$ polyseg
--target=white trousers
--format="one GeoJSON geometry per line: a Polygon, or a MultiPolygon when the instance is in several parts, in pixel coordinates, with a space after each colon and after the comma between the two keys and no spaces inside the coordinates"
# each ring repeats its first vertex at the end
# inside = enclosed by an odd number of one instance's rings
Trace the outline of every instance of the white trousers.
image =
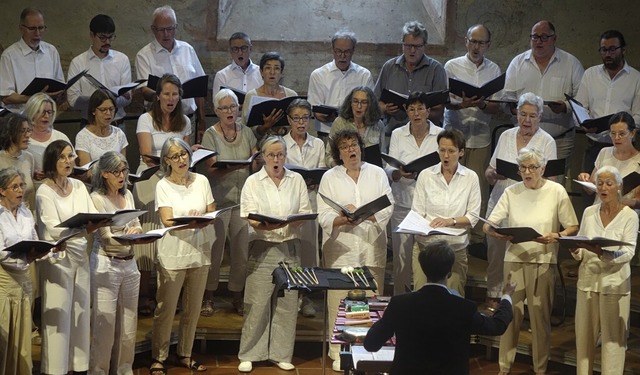
{"type": "Polygon", "coordinates": [[[624,368],[630,309],[630,295],[608,294],[577,290],[575,325],[577,365],[577,375],[592,375],[598,335],[601,333],[601,375],[623,374],[624,368]]]}
{"type": "Polygon", "coordinates": [[[42,298],[42,339],[41,372],[48,374],[65,374],[69,371],[83,372],[88,371],[89,365],[90,333],[90,274],[88,256],[78,261],[68,255],[54,263],[52,258],[39,263],[42,298]]]}
{"type": "Polygon", "coordinates": [[[95,374],[106,374],[129,375],[133,374],[132,365],[134,360],[137,328],[137,312],[140,278],[140,274],[134,259],[128,260],[111,259],[105,256],[92,253],[90,261],[91,269],[91,296],[92,304],[91,323],[92,331],[90,365],[90,373],[95,374]]]}
{"type": "Polygon", "coordinates": [[[240,208],[237,207],[221,215],[221,220],[214,221],[214,226],[216,234],[216,238],[212,246],[211,259],[211,264],[209,271],[206,288],[209,291],[214,291],[218,288],[220,272],[220,267],[222,262],[226,239],[229,238],[230,250],[230,271],[228,285],[228,290],[235,292],[239,292],[243,290],[245,284],[247,272],[248,246],[248,222],[240,217],[240,208]]]}

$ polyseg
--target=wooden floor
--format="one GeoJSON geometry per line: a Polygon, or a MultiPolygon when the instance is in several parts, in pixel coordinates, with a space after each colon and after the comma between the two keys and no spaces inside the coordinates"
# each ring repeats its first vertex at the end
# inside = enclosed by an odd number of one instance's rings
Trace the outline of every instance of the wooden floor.
{"type": "MultiPolygon", "coordinates": [[[[231,297],[223,293],[215,297],[215,313],[211,318],[200,317],[194,348],[194,358],[209,367],[208,373],[219,374],[237,374],[238,361],[237,357],[239,341],[243,318],[232,311],[231,297]]],[[[315,318],[305,318],[300,314],[298,319],[296,344],[293,361],[296,371],[286,372],[269,363],[255,364],[253,374],[321,374],[321,361],[322,315],[318,314],[315,318]]],[[[566,277],[570,271],[577,271],[577,264],[571,260],[562,260],[561,265],[562,272],[565,276],[567,301],[566,305],[567,315],[562,323],[552,329],[551,362],[549,366],[549,374],[566,374],[575,373],[575,342],[573,318],[576,277],[566,277]]],[[[632,331],[629,341],[624,374],[640,374],[640,333],[638,317],[640,312],[640,268],[634,267],[633,278],[633,290],[638,292],[632,295],[632,331]]],[[[497,339],[482,337],[479,344],[473,345],[473,353],[470,363],[471,374],[494,374],[498,372],[497,359],[497,339]]],[[[152,318],[142,316],[139,320],[135,370],[135,374],[147,374],[150,361],[150,343],[152,318]]],[[[487,262],[469,256],[470,260],[468,290],[467,297],[479,301],[484,298],[484,271],[487,262]]],[[[532,374],[531,365],[531,336],[527,329],[527,325],[523,323],[518,350],[518,356],[512,374],[532,374]]],[[[561,310],[562,291],[557,288],[553,322],[559,323],[562,318],[561,310]]],[[[40,348],[34,345],[34,373],[38,373],[40,348]]],[[[170,366],[170,374],[191,374],[190,370],[170,366]]],[[[311,296],[320,311],[322,304],[322,294],[317,293],[311,296]]],[[[327,360],[327,373],[331,375],[331,360],[327,360]]],[[[177,319],[173,326],[177,327],[177,319]]],[[[172,337],[174,343],[176,338],[172,337]]]]}

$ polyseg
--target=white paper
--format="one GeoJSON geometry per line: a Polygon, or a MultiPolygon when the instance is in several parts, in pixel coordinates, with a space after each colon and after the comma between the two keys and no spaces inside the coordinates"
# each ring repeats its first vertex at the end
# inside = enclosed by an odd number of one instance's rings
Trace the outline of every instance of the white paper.
{"type": "Polygon", "coordinates": [[[401,223],[400,223],[396,232],[402,233],[426,235],[448,234],[449,235],[461,235],[465,233],[467,229],[461,228],[443,227],[435,228],[431,227],[426,219],[414,211],[412,209],[401,223]],[[432,233],[435,231],[441,233],[432,233]]]}
{"type": "Polygon", "coordinates": [[[573,181],[590,190],[594,192],[598,191],[595,185],[595,184],[589,181],[581,181],[574,179],[573,180],[573,181]]]}
{"type": "Polygon", "coordinates": [[[368,352],[363,346],[357,345],[353,345],[351,348],[352,357],[353,359],[354,367],[357,371],[359,361],[377,361],[392,362],[394,358],[395,351],[395,347],[389,346],[383,346],[379,351],[375,352],[368,352]]]}

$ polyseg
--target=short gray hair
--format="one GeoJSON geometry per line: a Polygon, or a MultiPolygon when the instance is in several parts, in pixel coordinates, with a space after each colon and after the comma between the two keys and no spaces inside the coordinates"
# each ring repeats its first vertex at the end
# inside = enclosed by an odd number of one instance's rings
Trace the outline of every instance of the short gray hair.
{"type": "Polygon", "coordinates": [[[530,92],[528,92],[523,94],[519,97],[517,107],[518,111],[526,104],[532,105],[536,107],[538,115],[542,115],[543,111],[544,102],[542,98],[530,92]]]}
{"type": "Polygon", "coordinates": [[[332,49],[335,45],[335,41],[341,39],[345,39],[350,40],[352,44],[352,48],[355,49],[357,42],[356,36],[354,32],[347,30],[339,30],[341,31],[338,31],[332,36],[331,41],[332,49]]]}
{"type": "Polygon", "coordinates": [[[533,160],[537,163],[542,167],[546,166],[547,161],[541,152],[536,149],[532,148],[527,148],[525,147],[520,150],[516,159],[517,164],[520,165],[527,160],[533,160]]]}
{"type": "Polygon", "coordinates": [[[168,155],[169,149],[173,146],[177,146],[187,151],[189,156],[188,163],[191,163],[192,157],[192,152],[191,147],[182,139],[177,137],[173,137],[167,139],[164,143],[161,150],[160,159],[160,168],[161,172],[163,172],[165,176],[170,176],[172,172],[171,166],[167,163],[166,158],[168,155]]]}
{"type": "Polygon", "coordinates": [[[612,166],[607,165],[600,168],[596,171],[594,180],[597,182],[601,174],[606,173],[610,173],[614,176],[615,182],[619,185],[621,189],[623,184],[623,179],[619,170],[616,168],[612,166]]]}
{"type": "Polygon", "coordinates": [[[423,24],[417,21],[410,21],[405,23],[402,29],[402,42],[407,35],[411,35],[414,37],[421,37],[426,45],[428,42],[428,33],[426,29],[423,24]]]}
{"type": "MultiPolygon", "coordinates": [[[[96,191],[101,194],[106,195],[108,191],[105,179],[102,176],[102,172],[109,172],[116,171],[123,162],[126,168],[129,168],[126,157],[119,152],[113,151],[105,152],[92,167],[92,177],[91,192],[96,191]]],[[[124,196],[126,192],[129,181],[128,178],[128,174],[124,175],[125,183],[118,191],[118,193],[124,196]]]]}
{"type": "Polygon", "coordinates": [[[285,155],[286,157],[287,149],[286,143],[283,138],[284,137],[273,135],[270,136],[264,139],[260,146],[260,150],[263,154],[266,148],[271,145],[276,143],[280,143],[283,147],[285,155]]]}
{"type": "Polygon", "coordinates": [[[177,20],[175,12],[171,6],[169,5],[164,5],[164,6],[156,8],[153,13],[153,22],[155,23],[156,18],[162,15],[167,15],[173,19],[174,23],[177,23],[177,20]]]}
{"type": "Polygon", "coordinates": [[[214,109],[218,109],[220,103],[222,99],[228,97],[232,98],[236,106],[240,104],[236,95],[232,90],[226,88],[221,90],[217,92],[213,99],[214,109]]]}
{"type": "Polygon", "coordinates": [[[7,189],[9,184],[14,178],[18,176],[22,177],[23,181],[25,180],[25,175],[14,167],[8,167],[6,168],[0,169],[0,188],[3,189],[7,189]]]}

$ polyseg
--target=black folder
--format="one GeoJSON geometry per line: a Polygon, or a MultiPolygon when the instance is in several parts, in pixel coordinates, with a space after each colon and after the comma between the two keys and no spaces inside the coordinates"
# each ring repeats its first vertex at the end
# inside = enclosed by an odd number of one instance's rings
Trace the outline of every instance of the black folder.
{"type": "Polygon", "coordinates": [[[324,105],[315,105],[313,106],[312,107],[312,112],[324,114],[330,116],[337,116],[339,112],[339,108],[337,107],[330,106],[324,105]]]}
{"type": "Polygon", "coordinates": [[[382,168],[382,161],[381,152],[379,144],[375,144],[364,148],[362,156],[362,161],[375,165],[382,168]]]}
{"type": "MultiPolygon", "coordinates": [[[[285,113],[289,105],[293,100],[300,99],[306,99],[306,96],[293,96],[280,99],[270,99],[256,104],[251,107],[247,120],[247,126],[253,126],[263,124],[263,116],[269,116],[274,109],[281,110],[285,113]]],[[[287,116],[283,115],[280,119],[274,126],[288,126],[287,116]]]]}
{"type": "MultiPolygon", "coordinates": [[[[182,82],[183,95],[182,95],[181,99],[197,98],[202,97],[206,97],[208,89],[208,78],[207,74],[202,76],[196,77],[182,82]]],[[[156,92],[157,85],[161,78],[157,76],[153,75],[148,75],[147,86],[156,92]]]]}
{"type": "Polygon", "coordinates": [[[212,165],[213,168],[225,168],[228,166],[249,165],[251,164],[260,153],[261,152],[256,152],[247,159],[245,160],[224,160],[218,159],[215,161],[217,162],[212,165]]]}
{"type": "Polygon", "coordinates": [[[406,172],[411,173],[416,172],[420,173],[421,171],[434,165],[440,162],[440,158],[437,152],[432,152],[431,154],[425,155],[414,160],[408,163],[404,163],[397,159],[387,154],[381,152],[382,159],[392,166],[399,169],[402,168],[406,172]]]}
{"type": "Polygon", "coordinates": [[[320,193],[319,194],[325,203],[337,211],[342,213],[352,221],[357,221],[361,219],[365,219],[374,214],[385,208],[390,206],[391,204],[390,200],[388,199],[387,195],[383,195],[376,199],[358,208],[353,212],[350,211],[343,206],[332,200],[324,195],[320,193]]]}
{"type": "Polygon", "coordinates": [[[124,85],[118,86],[112,88],[108,88],[94,77],[88,73],[84,77],[88,80],[91,85],[98,89],[104,90],[110,92],[114,97],[118,97],[134,89],[143,83],[147,81],[146,79],[141,79],[124,85]]]}
{"type": "Polygon", "coordinates": [[[562,236],[556,240],[563,246],[570,248],[575,248],[579,247],[578,244],[583,244],[598,245],[601,247],[606,247],[631,246],[632,244],[623,241],[605,238],[596,236],[597,237],[577,236],[562,236]]]}
{"type": "Polygon", "coordinates": [[[320,182],[324,173],[329,169],[325,167],[308,169],[300,166],[285,164],[285,167],[290,170],[299,173],[309,185],[318,185],[320,182]]]}
{"type": "Polygon", "coordinates": [[[482,97],[487,98],[504,88],[506,72],[505,73],[479,87],[453,78],[449,78],[449,91],[453,94],[463,98],[463,92],[465,97],[482,97]]]}
{"type": "Polygon", "coordinates": [[[565,93],[565,96],[571,107],[575,118],[579,125],[585,129],[596,128],[596,132],[599,133],[609,130],[609,121],[613,114],[608,115],[593,119],[589,114],[587,110],[583,107],[581,103],[571,96],[565,93]]]}
{"type": "MultiPolygon", "coordinates": [[[[519,173],[518,165],[514,163],[509,162],[502,159],[496,158],[496,173],[516,181],[522,181],[522,178],[519,173]]],[[[549,177],[561,175],[565,173],[565,167],[566,159],[554,159],[547,162],[544,173],[543,172],[543,177],[549,177]]]]}
{"type": "Polygon", "coordinates": [[[220,90],[224,89],[228,89],[232,91],[236,96],[238,100],[239,105],[241,105],[244,103],[246,95],[246,92],[241,90],[236,89],[231,87],[225,86],[220,86],[220,90]]]}
{"type": "Polygon", "coordinates": [[[31,96],[39,92],[42,92],[46,86],[49,86],[47,92],[55,92],[68,89],[87,73],[88,70],[84,70],[73,77],[66,83],[58,81],[54,79],[37,77],[32,80],[26,88],[22,91],[21,95],[31,96]]]}
{"type": "Polygon", "coordinates": [[[283,217],[266,215],[255,213],[248,213],[248,219],[257,221],[269,224],[288,224],[296,221],[307,220],[315,220],[318,215],[317,213],[303,214],[294,214],[283,217]]]}

